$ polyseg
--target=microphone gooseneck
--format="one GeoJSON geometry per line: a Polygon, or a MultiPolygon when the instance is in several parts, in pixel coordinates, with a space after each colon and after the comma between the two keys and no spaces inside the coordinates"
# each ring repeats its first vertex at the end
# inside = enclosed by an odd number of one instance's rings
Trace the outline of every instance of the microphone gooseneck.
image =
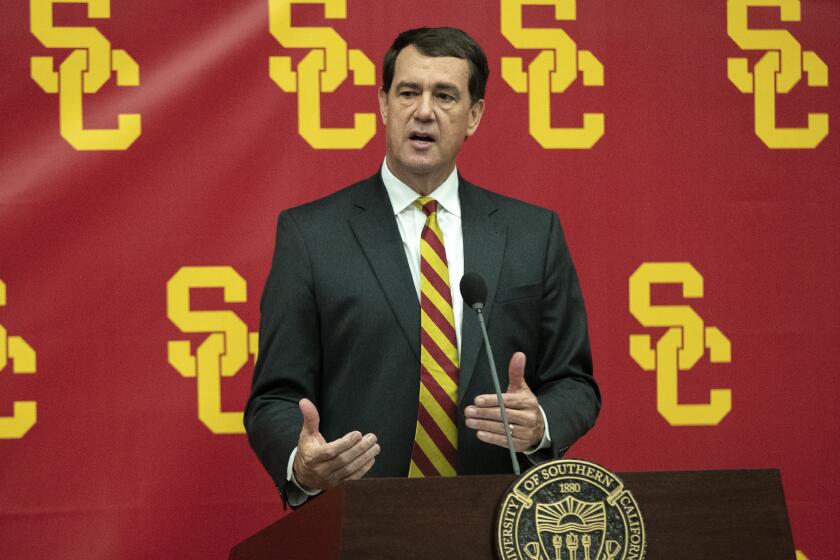
{"type": "Polygon", "coordinates": [[[502,420],[505,429],[505,433],[514,473],[519,477],[520,469],[512,441],[512,432],[503,399],[497,371],[483,317],[483,309],[487,294],[486,284],[480,274],[469,272],[464,274],[459,285],[464,302],[471,308],[476,311],[484,340],[484,344],[494,386],[500,408],[502,420]]]}

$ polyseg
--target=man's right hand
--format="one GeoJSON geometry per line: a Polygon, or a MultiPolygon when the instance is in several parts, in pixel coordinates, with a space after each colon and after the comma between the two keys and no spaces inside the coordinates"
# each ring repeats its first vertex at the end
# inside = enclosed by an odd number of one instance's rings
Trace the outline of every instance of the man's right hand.
{"type": "Polygon", "coordinates": [[[328,443],[319,431],[319,415],[314,403],[304,398],[298,403],[303,417],[303,427],[300,434],[297,451],[293,466],[296,481],[302,486],[314,490],[322,490],[336,486],[343,480],[361,478],[373,465],[380,450],[376,436],[371,433],[364,435],[357,431],[351,432],[338,439],[328,443]]]}

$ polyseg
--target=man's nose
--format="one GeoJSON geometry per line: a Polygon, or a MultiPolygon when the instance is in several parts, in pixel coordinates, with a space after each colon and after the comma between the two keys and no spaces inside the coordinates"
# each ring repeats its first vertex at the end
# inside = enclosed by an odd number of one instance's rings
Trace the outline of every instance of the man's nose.
{"type": "Polygon", "coordinates": [[[434,115],[433,98],[430,93],[424,93],[419,97],[417,109],[415,112],[415,116],[418,120],[427,121],[433,119],[434,115]]]}

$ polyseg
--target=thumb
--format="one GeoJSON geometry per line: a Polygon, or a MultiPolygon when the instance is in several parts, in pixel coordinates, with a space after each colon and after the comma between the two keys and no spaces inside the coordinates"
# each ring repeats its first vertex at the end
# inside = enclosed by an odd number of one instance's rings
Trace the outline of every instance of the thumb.
{"type": "Polygon", "coordinates": [[[512,357],[509,366],[508,376],[509,382],[507,392],[510,393],[521,391],[527,388],[524,378],[526,358],[525,354],[521,352],[516,352],[512,357]]]}
{"type": "Polygon", "coordinates": [[[300,400],[299,405],[300,410],[303,416],[303,424],[302,433],[310,435],[317,435],[319,432],[319,414],[316,407],[310,400],[304,398],[300,400]]]}

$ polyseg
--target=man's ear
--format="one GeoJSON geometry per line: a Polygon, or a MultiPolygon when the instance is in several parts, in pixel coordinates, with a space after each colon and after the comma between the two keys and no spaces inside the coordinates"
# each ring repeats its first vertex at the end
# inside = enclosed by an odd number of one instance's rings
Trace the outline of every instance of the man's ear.
{"type": "Polygon", "coordinates": [[[485,109],[485,103],[484,99],[479,99],[469,108],[469,118],[467,130],[467,135],[468,137],[473,135],[477,129],[485,109]]]}
{"type": "Polygon", "coordinates": [[[381,118],[383,126],[387,126],[387,116],[388,94],[384,89],[380,88],[378,94],[378,98],[381,118]]]}

